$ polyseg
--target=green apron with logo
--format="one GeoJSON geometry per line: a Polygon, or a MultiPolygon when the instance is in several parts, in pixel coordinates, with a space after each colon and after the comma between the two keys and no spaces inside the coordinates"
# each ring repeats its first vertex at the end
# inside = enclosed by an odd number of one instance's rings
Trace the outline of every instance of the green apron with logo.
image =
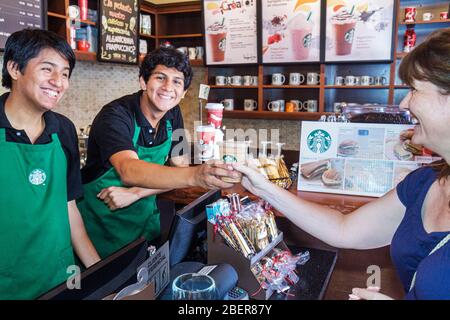
{"type": "MultiPolygon", "coordinates": [[[[116,170],[112,167],[99,178],[91,182],[84,185],[84,198],[77,204],[82,214],[86,229],[97,251],[103,259],[138,238],[143,237],[150,241],[160,235],[160,214],[156,204],[156,195],[150,196],[139,200],[127,207],[111,211],[102,199],[97,198],[97,195],[102,189],[113,186],[124,187],[116,170]]],[[[133,138],[133,144],[137,151],[139,159],[151,163],[155,163],[160,165],[164,165],[170,151],[172,138],[172,127],[169,120],[167,120],[167,140],[160,145],[148,148],[140,146],[137,143],[141,129],[135,121],[135,130],[133,138]]]]}
{"type": "Polygon", "coordinates": [[[52,143],[41,145],[22,144],[6,141],[5,129],[1,127],[0,132],[0,248],[0,299],[33,299],[66,280],[70,276],[66,272],[68,266],[74,264],[74,259],[68,214],[66,177],[67,173],[67,160],[57,135],[52,133],[52,143]]]}

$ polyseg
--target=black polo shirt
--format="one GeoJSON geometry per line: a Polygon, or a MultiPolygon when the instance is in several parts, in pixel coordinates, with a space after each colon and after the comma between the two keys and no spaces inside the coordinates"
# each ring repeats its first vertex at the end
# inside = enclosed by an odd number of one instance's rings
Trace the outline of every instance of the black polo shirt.
{"type": "MultiPolygon", "coordinates": [[[[137,124],[141,129],[137,144],[140,146],[149,148],[157,146],[161,144],[167,140],[166,124],[166,120],[170,121],[172,126],[172,130],[183,129],[184,125],[180,107],[176,106],[167,112],[160,121],[158,130],[156,131],[145,117],[140,107],[140,98],[143,91],[139,91],[133,94],[124,96],[105,105],[97,115],[92,124],[89,135],[86,166],[82,168],[82,179],[83,183],[88,183],[96,179],[102,175],[113,166],[109,161],[110,157],[116,153],[121,151],[130,150],[137,152],[133,144],[134,126],[134,119],[136,119],[137,124]]],[[[171,156],[173,148],[177,145],[183,143],[184,145],[186,140],[182,135],[179,140],[173,140],[169,157],[171,156]]],[[[175,156],[182,156],[181,152],[175,156]]]]}
{"type": "MultiPolygon", "coordinates": [[[[51,111],[44,112],[45,127],[44,131],[34,144],[49,144],[52,140],[51,135],[56,132],[59,139],[67,160],[67,200],[70,201],[81,197],[83,193],[81,181],[80,166],[80,162],[77,133],[74,125],[69,119],[62,115],[51,111]]],[[[5,93],[0,98],[0,128],[5,128],[6,141],[27,144],[32,143],[24,130],[17,130],[12,127],[5,113],[5,103],[10,93],[5,93]]]]}

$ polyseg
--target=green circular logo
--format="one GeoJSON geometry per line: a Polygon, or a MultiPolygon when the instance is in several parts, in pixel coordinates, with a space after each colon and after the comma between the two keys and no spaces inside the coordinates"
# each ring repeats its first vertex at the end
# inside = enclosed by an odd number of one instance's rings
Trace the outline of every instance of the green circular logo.
{"type": "Polygon", "coordinates": [[[330,135],[327,131],[319,129],[313,131],[308,135],[307,140],[307,145],[310,150],[315,153],[324,153],[330,148],[332,140],[330,135]]]}
{"type": "Polygon", "coordinates": [[[232,163],[237,162],[237,158],[231,155],[224,155],[223,157],[223,161],[226,163],[232,163]]]}

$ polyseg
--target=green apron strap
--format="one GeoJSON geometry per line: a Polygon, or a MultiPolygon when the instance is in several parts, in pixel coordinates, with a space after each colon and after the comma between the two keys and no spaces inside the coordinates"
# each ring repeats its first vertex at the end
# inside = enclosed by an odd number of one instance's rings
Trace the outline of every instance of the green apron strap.
{"type": "Polygon", "coordinates": [[[6,139],[5,128],[0,128],[0,143],[2,142],[6,142],[6,139]]]}
{"type": "Polygon", "coordinates": [[[138,140],[140,133],[141,128],[139,127],[137,123],[136,118],[134,118],[134,134],[132,140],[133,142],[133,144],[136,148],[138,140]]]}

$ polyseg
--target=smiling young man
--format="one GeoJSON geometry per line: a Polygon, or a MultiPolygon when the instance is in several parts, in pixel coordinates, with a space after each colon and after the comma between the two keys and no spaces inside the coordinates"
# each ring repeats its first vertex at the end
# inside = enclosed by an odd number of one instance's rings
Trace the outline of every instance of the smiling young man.
{"type": "Polygon", "coordinates": [[[234,177],[239,174],[230,167],[219,164],[205,164],[194,167],[188,167],[187,146],[184,140],[172,141],[172,132],[184,127],[179,103],[184,96],[192,80],[192,71],[187,56],[172,48],[160,48],[146,55],[140,69],[140,81],[141,91],[118,99],[104,106],[94,120],[89,135],[87,163],[82,172],[84,187],[84,197],[78,204],[90,236],[101,256],[105,257],[141,236],[151,241],[160,234],[160,220],[155,198],[157,194],[170,189],[197,186],[208,188],[227,188],[233,185],[220,180],[220,176],[234,177]],[[172,154],[175,148],[183,150],[187,153],[172,154]],[[163,165],[168,161],[172,167],[163,165]]]}
{"type": "Polygon", "coordinates": [[[56,106],[69,86],[69,79],[75,64],[75,56],[67,42],[52,32],[41,30],[26,29],[12,34],[7,40],[3,60],[2,85],[11,90],[0,97],[0,188],[0,299],[29,299],[34,298],[66,280],[69,276],[67,267],[75,264],[73,250],[87,267],[99,261],[99,257],[87,235],[75,201],[82,193],[77,136],[75,128],[71,121],[65,117],[52,111],[56,106]]]}

